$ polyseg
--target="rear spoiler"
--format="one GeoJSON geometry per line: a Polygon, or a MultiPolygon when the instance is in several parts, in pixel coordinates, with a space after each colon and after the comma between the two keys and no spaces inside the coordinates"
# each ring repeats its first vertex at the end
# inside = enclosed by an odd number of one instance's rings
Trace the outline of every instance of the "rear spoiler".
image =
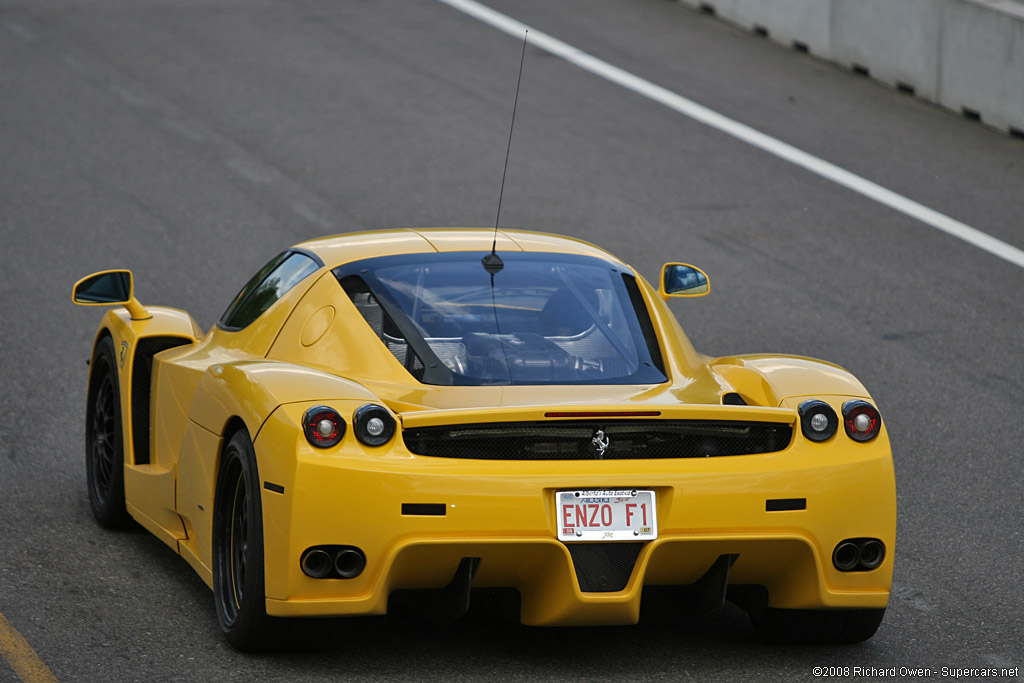
{"type": "Polygon", "coordinates": [[[754,406],[691,404],[663,406],[611,405],[572,405],[427,410],[408,412],[400,414],[403,426],[407,428],[461,424],[579,420],[617,420],[621,419],[640,420],[691,420],[714,421],[765,422],[792,424],[796,423],[796,411],[791,409],[754,406]]]}

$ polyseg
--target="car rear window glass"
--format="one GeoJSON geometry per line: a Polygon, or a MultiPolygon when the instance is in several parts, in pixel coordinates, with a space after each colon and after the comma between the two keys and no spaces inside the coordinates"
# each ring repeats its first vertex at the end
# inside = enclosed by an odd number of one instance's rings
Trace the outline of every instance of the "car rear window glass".
{"type": "Polygon", "coordinates": [[[342,279],[341,283],[356,308],[378,337],[401,364],[418,380],[422,380],[424,365],[414,350],[410,346],[396,324],[380,305],[362,278],[352,274],[342,279]]]}
{"type": "Polygon", "coordinates": [[[492,277],[481,264],[482,253],[458,252],[384,257],[347,264],[334,271],[353,304],[389,351],[420,381],[430,384],[590,384],[659,383],[666,380],[653,329],[633,275],[614,264],[596,258],[562,254],[509,253],[501,255],[506,265],[492,277]]]}
{"type": "Polygon", "coordinates": [[[256,319],[283,295],[307,276],[318,269],[320,265],[312,258],[304,253],[293,251],[287,251],[277,256],[257,272],[237,295],[221,319],[220,323],[222,327],[232,330],[236,330],[246,327],[256,319]]]}

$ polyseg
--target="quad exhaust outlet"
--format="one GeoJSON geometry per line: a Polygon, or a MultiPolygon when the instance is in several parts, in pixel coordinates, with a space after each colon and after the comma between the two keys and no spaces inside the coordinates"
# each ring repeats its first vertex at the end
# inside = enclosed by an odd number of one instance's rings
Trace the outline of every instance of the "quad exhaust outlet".
{"type": "Polygon", "coordinates": [[[863,571],[870,571],[878,568],[885,559],[885,546],[880,540],[871,538],[846,539],[839,543],[834,550],[832,558],[835,568],[842,572],[863,571]]]}
{"type": "Polygon", "coordinates": [[[300,560],[300,566],[304,574],[315,579],[331,578],[350,579],[359,576],[365,568],[366,561],[364,553],[358,548],[353,546],[315,546],[304,551],[300,560]]]}

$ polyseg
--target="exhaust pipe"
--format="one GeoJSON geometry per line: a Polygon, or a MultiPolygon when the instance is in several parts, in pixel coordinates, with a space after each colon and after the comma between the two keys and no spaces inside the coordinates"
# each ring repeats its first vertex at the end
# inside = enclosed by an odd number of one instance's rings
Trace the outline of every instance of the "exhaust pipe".
{"type": "Polygon", "coordinates": [[[334,568],[337,574],[343,579],[353,578],[359,575],[363,570],[365,566],[365,559],[361,551],[355,548],[350,547],[339,550],[334,559],[334,568]]]}
{"type": "Polygon", "coordinates": [[[871,570],[875,569],[881,565],[885,556],[885,550],[884,546],[880,541],[873,539],[869,539],[861,542],[859,550],[860,558],[860,566],[865,570],[871,570]]]}
{"type": "Polygon", "coordinates": [[[885,546],[880,540],[872,538],[856,538],[844,540],[837,545],[833,553],[833,563],[836,569],[843,572],[860,571],[870,571],[876,569],[883,563],[885,556],[885,546]]]}
{"type": "Polygon", "coordinates": [[[310,548],[302,556],[300,564],[303,572],[309,577],[318,579],[327,577],[331,573],[332,567],[332,558],[326,551],[316,548],[310,548]]]}
{"type": "Polygon", "coordinates": [[[848,540],[840,543],[835,549],[833,555],[833,564],[839,571],[848,572],[854,570],[861,561],[861,550],[856,543],[848,540]]]}

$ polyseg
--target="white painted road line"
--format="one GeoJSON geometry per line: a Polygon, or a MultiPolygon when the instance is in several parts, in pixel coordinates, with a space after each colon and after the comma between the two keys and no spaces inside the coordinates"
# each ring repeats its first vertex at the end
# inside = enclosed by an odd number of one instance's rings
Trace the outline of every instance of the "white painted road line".
{"type": "Polygon", "coordinates": [[[1016,247],[846,170],[716,112],[682,96],[601,60],[536,29],[472,0],[438,0],[520,40],[528,29],[530,43],[587,71],[659,103],[681,114],[718,130],[816,174],[930,226],[973,245],[1024,269],[1024,251],[1016,247]]]}

